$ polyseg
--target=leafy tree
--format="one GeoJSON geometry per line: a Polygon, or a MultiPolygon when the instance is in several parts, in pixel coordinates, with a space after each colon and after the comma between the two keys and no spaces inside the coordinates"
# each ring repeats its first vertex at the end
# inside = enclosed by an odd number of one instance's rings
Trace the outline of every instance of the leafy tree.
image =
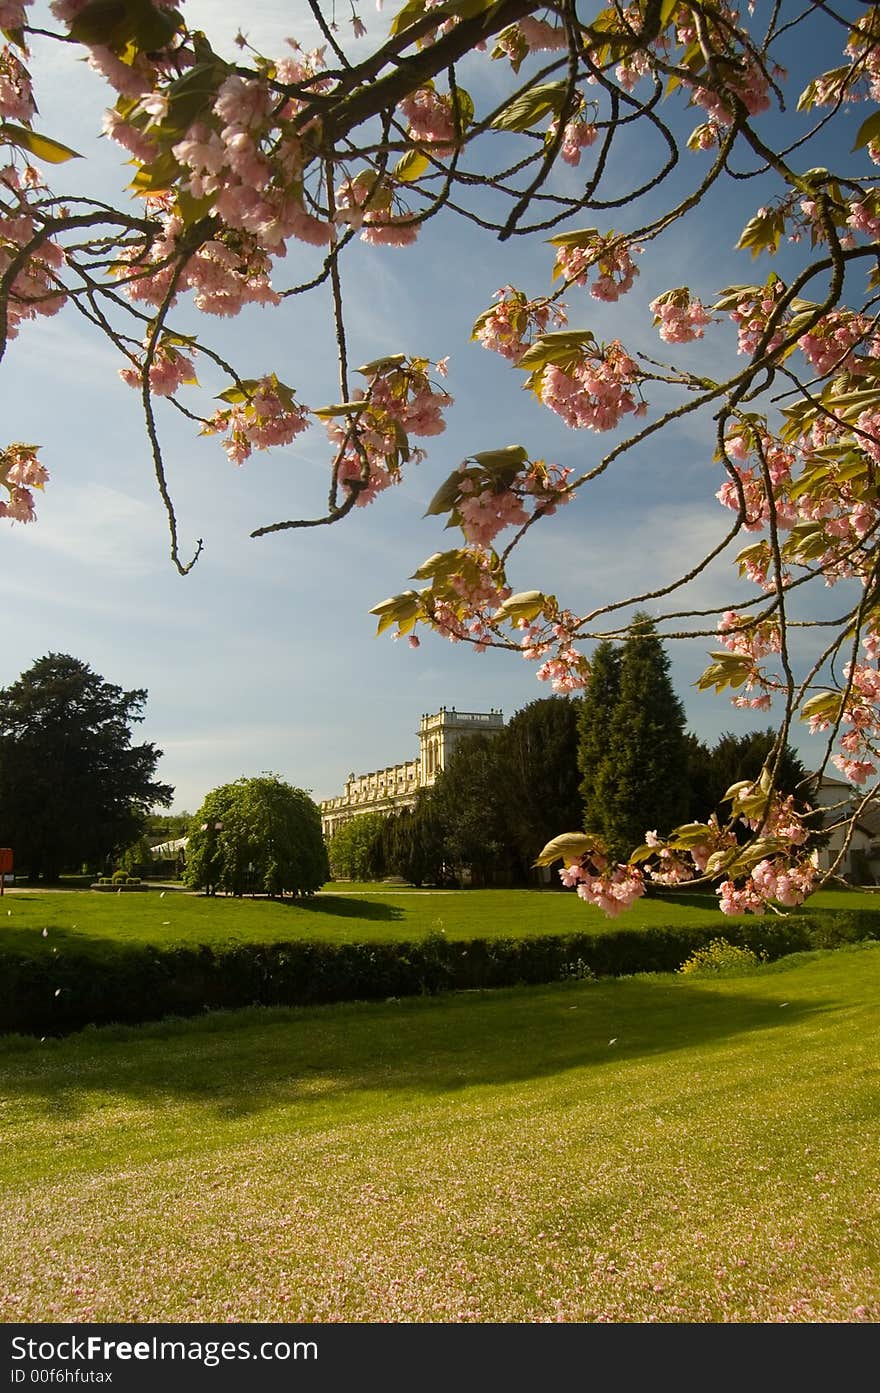
{"type": "Polygon", "coordinates": [[[234,895],[262,892],[272,897],[285,894],[308,895],[320,888],[329,878],[329,864],[322,834],[319,809],[307,793],[270,774],[251,778],[244,777],[211,791],[193,818],[186,867],[186,882],[213,895],[218,888],[234,895]]]}
{"type": "Polygon", "coordinates": [[[334,879],[359,880],[379,879],[384,872],[377,858],[377,841],[381,838],[386,816],[380,813],[366,813],[352,818],[345,822],[331,838],[328,847],[329,862],[334,879]]]}
{"type": "MultiPolygon", "coordinates": [[[[375,606],[380,628],[411,635],[418,626],[471,643],[523,652],[560,693],[580,690],[590,675],[584,648],[601,636],[622,637],[640,593],[569,603],[539,589],[515,593],[507,574],[515,548],[530,531],[647,447],[659,495],[664,468],[678,482],[681,417],[705,421],[705,455],[719,465],[707,486],[727,510],[728,534],[682,558],[678,577],[660,577],[653,596],[673,596],[665,620],[674,632],[717,645],[699,685],[762,709],[777,698],[783,738],[796,715],[832,735],[829,756],[853,785],[877,784],[880,719],[877,462],[880,458],[880,378],[874,274],[880,223],[880,5],[786,1],[739,9],[720,0],[642,0],[574,6],[561,0],[407,0],[375,42],[354,7],[352,45],[340,38],[332,7],[309,5],[322,53],[297,40],[285,57],[257,52],[243,35],[229,52],[170,5],[143,0],[56,4],[58,31],[29,22],[29,0],[5,0],[0,136],[11,163],[0,178],[0,352],[38,316],[75,308],[113,347],[145,419],[149,458],[168,517],[173,564],[187,573],[203,545],[181,549],[154,398],[170,397],[199,432],[217,435],[234,463],[330,421],[328,505],[319,517],[276,517],[253,534],[342,522],[423,457],[419,441],[443,430],[445,360],[392,351],[355,371],[343,277],[369,275],[369,244],[404,247],[455,217],[474,237],[495,236],[498,281],[507,245],[531,238],[549,260],[538,288],[508,285],[475,318],[473,339],[503,357],[540,403],[574,430],[626,431],[578,471],[531,456],[523,446],[480,447],[442,482],[427,510],[461,533],[463,543],[424,561],[412,586],[375,606]],[[27,62],[31,34],[102,71],[118,95],[105,129],[130,154],[135,176],[116,199],[43,184],[43,166],[62,172],[75,153],[39,125],[27,62]],[[306,292],[324,296],[339,360],[323,406],[307,406],[288,383],[293,363],[238,363],[239,343],[193,333],[188,307],[221,320],[254,303],[288,306],[306,292]],[[599,342],[576,291],[613,303],[635,286],[640,267],[681,264],[688,247],[717,238],[717,210],[743,203],[738,266],[719,295],[713,270],[700,286],[668,285],[626,321],[627,341],[599,342]],[[683,587],[728,550],[753,589],[717,623],[683,587]],[[834,625],[810,595],[841,579],[843,596],[834,625]],[[226,382],[218,403],[198,396],[197,361],[226,382]],[[717,381],[687,346],[711,334],[717,381]],[[790,645],[789,595],[798,598],[798,645],[790,645]],[[789,84],[808,65],[801,93],[789,84]],[[563,329],[562,296],[573,320],[563,329]]],[[[17,441],[0,450],[2,514],[29,522],[47,473],[35,446],[17,441]]],[[[762,788],[732,812],[782,835],[804,886],[808,881],[796,829],[762,788]]],[[[757,906],[762,894],[742,859],[731,882],[748,880],[757,906]]],[[[60,71],[36,49],[47,83],[60,71]]],[[[626,483],[628,520],[641,500],[626,483]]]]}
{"type": "Polygon", "coordinates": [[[669,660],[652,620],[642,613],[636,617],[621,651],[618,698],[612,709],[608,729],[608,744],[596,778],[598,799],[591,813],[614,856],[626,856],[648,828],[667,834],[688,815],[687,753],[684,709],[672,687],[669,675],[669,660]]]}
{"type": "Polygon", "coordinates": [[[64,869],[80,869],[83,863],[102,868],[105,859],[132,842],[144,829],[151,807],[171,802],[174,789],[154,777],[161,752],[153,743],[131,744],[131,726],[141,721],[148,693],[143,689],[125,690],[104,680],[84,662],[66,654],[51,653],[35,662],[14,684],[0,691],[0,824],[3,840],[15,850],[18,866],[47,881],[55,881],[64,869]]]}
{"type": "Polygon", "coordinates": [[[505,832],[505,842],[514,859],[517,877],[523,884],[529,881],[534,859],[543,845],[561,829],[574,829],[580,824],[582,812],[578,768],[578,720],[580,703],[560,696],[535,700],[516,713],[494,740],[494,773],[491,794],[505,832]]]}

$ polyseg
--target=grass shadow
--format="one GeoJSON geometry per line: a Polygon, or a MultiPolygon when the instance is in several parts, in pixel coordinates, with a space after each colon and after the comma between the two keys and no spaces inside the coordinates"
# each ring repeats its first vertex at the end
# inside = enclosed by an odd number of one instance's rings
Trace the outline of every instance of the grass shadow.
{"type": "Polygon", "coordinates": [[[370,920],[399,921],[406,918],[406,912],[403,908],[372,899],[364,899],[353,897],[345,897],[322,893],[321,898],[313,897],[284,901],[285,907],[298,912],[342,918],[353,918],[370,920]]]}
{"type": "MultiPolygon", "coordinates": [[[[318,1103],[349,1094],[404,1092],[439,1096],[479,1086],[512,1084],[717,1044],[757,1032],[789,1032],[814,1016],[852,1005],[810,992],[798,1001],[789,983],[778,982],[761,994],[742,986],[733,991],[658,976],[457,994],[432,998],[311,1008],[258,1008],[131,1028],[92,1028],[62,1041],[11,1041],[2,1057],[6,1099],[35,1095],[49,1101],[54,1112],[74,1116],[94,1106],[94,1094],[103,1090],[160,1107],[172,1100],[205,1106],[225,1118],[246,1117],[276,1107],[300,1103],[307,1113],[318,1103]]],[[[756,1047],[758,1067],[766,1042],[756,1047]]]]}

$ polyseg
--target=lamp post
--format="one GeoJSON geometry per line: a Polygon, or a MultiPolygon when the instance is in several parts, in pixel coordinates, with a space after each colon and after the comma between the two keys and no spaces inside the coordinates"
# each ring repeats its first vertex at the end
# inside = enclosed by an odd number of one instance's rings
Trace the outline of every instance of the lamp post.
{"type": "Polygon", "coordinates": [[[206,822],[201,825],[201,830],[207,832],[206,843],[205,876],[206,896],[214,896],[216,892],[216,886],[213,881],[213,865],[215,850],[215,833],[223,830],[223,824],[220,820],[213,822],[206,822]]]}

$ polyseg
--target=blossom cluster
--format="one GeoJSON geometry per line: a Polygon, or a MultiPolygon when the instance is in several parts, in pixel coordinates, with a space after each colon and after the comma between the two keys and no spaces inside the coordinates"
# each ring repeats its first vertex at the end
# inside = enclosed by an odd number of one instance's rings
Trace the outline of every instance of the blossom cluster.
{"type": "Polygon", "coordinates": [[[37,458],[37,447],[16,442],[0,451],[0,485],[6,492],[6,497],[0,501],[0,516],[24,523],[34,521],[36,517],[33,494],[33,489],[42,490],[49,477],[48,472],[37,458]]]}
{"type": "MultiPolygon", "coordinates": [[[[368,386],[353,393],[352,408],[363,402],[361,408],[330,419],[326,426],[329,439],[337,447],[336,480],[349,492],[356,492],[356,506],[365,506],[400,477],[400,465],[403,460],[418,463],[423,457],[422,451],[410,449],[409,436],[432,437],[445,431],[443,412],[452,404],[452,396],[429,379],[427,360],[410,358],[402,361],[388,360],[370,372],[368,386]]],[[[440,366],[441,374],[445,371],[445,364],[440,366]]]]}
{"type": "Polygon", "coordinates": [[[477,652],[485,652],[494,637],[494,615],[511,594],[494,556],[483,548],[471,546],[459,553],[459,564],[443,585],[432,587],[426,598],[425,616],[434,630],[454,643],[469,639],[477,652]]]}
{"type": "Polygon", "coordinates": [[[39,316],[52,316],[62,308],[68,298],[57,276],[65,260],[63,248],[42,233],[29,202],[30,193],[39,187],[39,177],[30,166],[22,174],[13,164],[0,168],[0,277],[4,277],[15,263],[19,268],[12,278],[6,303],[6,337],[11,340],[17,336],[19,324],[39,316]]]}
{"type": "Polygon", "coordinates": [[[176,303],[177,293],[190,289],[194,292],[194,305],[203,313],[226,317],[236,316],[246,304],[275,305],[281,300],[269,281],[270,258],[254,237],[240,233],[222,232],[202,243],[192,255],[182,258],[181,249],[185,236],[183,221],[172,212],[161,211],[162,235],[154,240],[148,254],[137,248],[126,249],[114,268],[129,299],[157,306],[176,303]]]}
{"type": "Polygon", "coordinates": [[[560,879],[565,887],[575,887],[579,897],[587,903],[599,908],[609,917],[615,917],[631,907],[634,902],[645,894],[645,879],[638,869],[618,863],[613,866],[599,849],[594,849],[576,862],[572,863],[560,870],[560,879]]]}
{"type": "Polygon", "coordinates": [[[408,134],[414,141],[427,144],[435,156],[451,155],[456,145],[456,127],[451,95],[438,93],[433,87],[422,87],[409,94],[400,102],[399,109],[409,122],[408,134]]]}
{"type": "Polygon", "coordinates": [[[469,542],[487,547],[503,529],[509,526],[522,526],[538,511],[545,516],[553,513],[557,505],[570,502],[572,495],[566,484],[573,471],[555,465],[526,461],[525,467],[511,479],[474,478],[466,463],[461,466],[462,478],[455,506],[455,519],[469,542]],[[528,513],[526,505],[531,501],[532,513],[528,513]]]}
{"type": "Polygon", "coordinates": [[[649,303],[649,307],[654,317],[654,324],[662,341],[670,343],[686,343],[702,338],[706,326],[713,322],[713,317],[699,298],[692,298],[687,287],[681,287],[662,294],[649,303]]]}
{"type": "Polygon", "coordinates": [[[589,661],[575,646],[580,621],[568,610],[559,610],[555,603],[547,603],[542,623],[520,619],[517,624],[522,655],[526,660],[540,662],[536,675],[538,680],[549,683],[553,691],[567,695],[585,688],[589,679],[589,661]]]}
{"type": "MultiPolygon", "coordinates": [[[[240,465],[249,458],[254,448],[261,450],[288,444],[307,428],[310,422],[308,408],[295,401],[291,390],[271,374],[233,394],[241,398],[225,409],[218,410],[205,428],[205,434],[225,433],[223,447],[232,464],[240,465]]],[[[234,393],[225,393],[226,398],[234,393]]]]}
{"type": "MultiPolygon", "coordinates": [[[[582,149],[592,147],[598,136],[597,126],[585,116],[579,115],[565,124],[559,149],[560,156],[564,162],[574,167],[579,166],[582,149]]],[[[548,140],[554,138],[558,130],[558,121],[553,121],[548,131],[548,140]]]]}
{"type": "Polygon", "coordinates": [[[558,242],[554,274],[563,274],[568,282],[585,287],[589,272],[595,269],[597,277],[590,287],[590,295],[604,302],[615,302],[631,288],[640,271],[632,258],[643,250],[612,232],[604,234],[595,233],[575,243],[568,239],[558,242]]]}
{"type": "Polygon", "coordinates": [[[810,733],[818,733],[828,729],[839,719],[841,752],[833,756],[833,761],[851,784],[864,785],[869,777],[877,774],[880,761],[880,672],[877,665],[879,644],[876,632],[871,630],[862,641],[867,661],[846,663],[844,670],[846,684],[842,694],[819,707],[810,717],[810,733]]]}
{"type": "MultiPolygon", "coordinates": [[[[730,318],[738,330],[738,353],[748,355],[754,354],[767,331],[771,317],[775,315],[777,303],[785,291],[784,284],[775,277],[766,288],[749,288],[739,297],[730,312],[730,318]]],[[[764,347],[764,353],[771,353],[784,342],[785,315],[774,321],[774,330],[764,347]]]]}
{"type": "Polygon", "coordinates": [[[563,325],[567,321],[564,309],[546,298],[529,300],[523,292],[507,284],[496,292],[494,297],[498,303],[480,315],[474,326],[473,338],[487,348],[517,364],[535,339],[545,332],[550,324],[563,325]]]}
{"type": "MultiPolygon", "coordinates": [[[[197,384],[194,365],[191,358],[168,340],[163,340],[155,347],[147,374],[151,393],[161,396],[172,396],[183,384],[197,384]]],[[[143,363],[118,370],[119,376],[131,387],[140,388],[143,381],[143,363]]],[[[150,342],[148,338],[144,343],[145,350],[149,350],[150,342]]]]}
{"type": "Polygon", "coordinates": [[[0,49],[0,119],[26,123],[30,122],[36,110],[28,71],[8,44],[0,49]]]}
{"type": "Polygon", "coordinates": [[[668,887],[693,880],[698,877],[728,870],[716,887],[720,909],[724,914],[762,913],[771,905],[792,906],[801,903],[812,891],[818,874],[805,846],[810,835],[803,816],[795,809],[794,798],[763,794],[761,785],[745,781],[730,791],[732,814],[729,824],[721,827],[715,815],[705,824],[689,824],[662,838],[654,831],[645,832],[645,845],[634,854],[645,879],[668,887]],[[757,855],[752,854],[750,839],[741,845],[737,833],[738,824],[746,834],[754,834],[757,855]]]}
{"type": "Polygon", "coordinates": [[[542,370],[537,390],[540,400],[563,419],[572,429],[588,429],[600,432],[614,429],[626,413],[643,414],[643,408],[632,389],[642,376],[639,367],[617,340],[608,345],[586,348],[576,363],[564,368],[551,363],[542,370]]]}

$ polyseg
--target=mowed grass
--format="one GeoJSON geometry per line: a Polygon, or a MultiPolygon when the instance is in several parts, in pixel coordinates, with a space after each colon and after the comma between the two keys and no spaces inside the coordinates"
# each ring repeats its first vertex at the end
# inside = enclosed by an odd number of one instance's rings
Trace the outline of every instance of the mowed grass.
{"type": "MultiPolygon", "coordinates": [[[[84,891],[54,892],[7,892],[0,903],[0,947],[44,954],[68,946],[104,954],[125,945],[223,944],[231,941],[269,943],[294,939],[318,939],[337,943],[420,939],[433,930],[455,939],[513,937],[606,931],[609,926],[637,931],[651,925],[710,924],[723,931],[725,920],[712,893],[658,897],[638,902],[615,922],[570,892],[530,890],[438,891],[382,886],[341,888],[332,887],[307,900],[279,902],[194,895],[175,890],[115,895],[84,891]]],[[[804,908],[808,914],[867,908],[880,914],[880,898],[867,893],[832,891],[815,894],[804,908]]]]}
{"type": "Polygon", "coordinates": [[[63,1041],[0,1041],[0,1187],[5,1236],[0,1253],[0,1312],[6,1321],[734,1321],[876,1321],[880,1316],[880,1200],[878,1188],[880,945],[790,958],[738,978],[645,977],[363,1005],[240,1012],[129,1029],[91,1030],[63,1041]]]}

